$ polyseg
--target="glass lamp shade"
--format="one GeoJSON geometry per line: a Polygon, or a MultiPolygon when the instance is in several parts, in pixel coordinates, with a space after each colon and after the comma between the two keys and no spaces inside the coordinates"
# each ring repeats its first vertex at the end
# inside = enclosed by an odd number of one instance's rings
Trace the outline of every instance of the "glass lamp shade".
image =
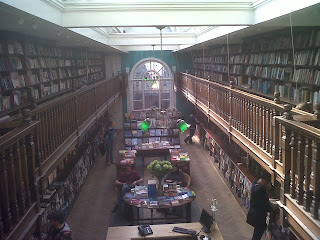
{"type": "Polygon", "coordinates": [[[146,119],[141,123],[139,127],[140,127],[140,128],[143,132],[147,132],[149,130],[150,124],[150,119],[146,118],[148,119],[146,119]]]}
{"type": "Polygon", "coordinates": [[[182,133],[190,127],[190,124],[187,124],[184,120],[180,119],[177,120],[178,126],[180,129],[182,133]]]}

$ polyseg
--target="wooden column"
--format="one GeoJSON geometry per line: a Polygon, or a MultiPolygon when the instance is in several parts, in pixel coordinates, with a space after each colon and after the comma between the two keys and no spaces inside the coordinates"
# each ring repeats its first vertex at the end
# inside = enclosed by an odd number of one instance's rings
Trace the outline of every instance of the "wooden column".
{"type": "Polygon", "coordinates": [[[261,147],[265,150],[266,150],[266,137],[267,133],[266,122],[266,111],[265,106],[262,106],[262,143],[261,147]]]}
{"type": "Polygon", "coordinates": [[[312,147],[311,145],[312,143],[310,139],[306,139],[305,142],[305,155],[304,159],[305,169],[305,174],[304,189],[303,202],[304,208],[306,211],[310,211],[310,207],[311,199],[312,192],[310,191],[311,177],[311,173],[312,155],[312,147]]]}
{"type": "Polygon", "coordinates": [[[25,196],[25,202],[26,208],[30,207],[31,205],[30,185],[29,183],[28,164],[28,162],[26,152],[25,138],[23,138],[20,142],[20,150],[21,162],[22,176],[24,184],[25,196]]]}
{"type": "Polygon", "coordinates": [[[22,176],[22,171],[20,154],[19,141],[18,142],[14,144],[15,151],[13,151],[14,155],[14,162],[16,182],[17,198],[17,202],[19,211],[19,215],[23,216],[25,211],[24,192],[24,188],[22,176]]]}
{"type": "Polygon", "coordinates": [[[313,141],[313,155],[312,162],[313,176],[313,180],[312,184],[313,186],[313,193],[311,205],[313,210],[312,213],[312,214],[315,219],[319,219],[319,213],[318,208],[319,210],[320,192],[320,146],[319,142],[313,141]]]}
{"type": "Polygon", "coordinates": [[[273,121],[274,113],[272,109],[271,108],[270,115],[270,134],[269,149],[270,153],[272,153],[273,149],[274,141],[273,143],[274,139],[274,128],[273,121]]]}
{"type": "Polygon", "coordinates": [[[297,164],[297,135],[296,133],[292,133],[291,136],[290,146],[291,150],[291,164],[290,183],[290,193],[291,197],[295,199],[296,197],[296,182],[297,164]]]}
{"type": "Polygon", "coordinates": [[[1,203],[3,220],[4,230],[5,232],[9,232],[11,230],[12,224],[12,218],[10,209],[9,196],[8,183],[7,164],[6,166],[5,152],[3,151],[1,152],[0,153],[0,188],[1,196],[0,194],[1,199],[1,203]]]}
{"type": "Polygon", "coordinates": [[[257,144],[261,147],[262,147],[263,135],[263,109],[261,108],[263,108],[260,104],[259,106],[259,129],[258,133],[259,131],[259,137],[258,142],[257,144]]]}
{"type": "Polygon", "coordinates": [[[283,204],[284,202],[284,195],[285,193],[289,193],[290,189],[290,173],[289,175],[290,170],[291,150],[290,145],[289,145],[291,140],[290,136],[291,134],[291,130],[287,129],[286,126],[282,125],[281,128],[282,135],[281,140],[282,159],[283,169],[283,173],[285,177],[282,183],[281,182],[280,197],[283,204]]]}
{"type": "Polygon", "coordinates": [[[271,123],[270,120],[270,108],[267,107],[265,112],[267,113],[265,114],[266,120],[266,127],[265,144],[265,148],[268,153],[270,153],[269,143],[270,141],[271,123]]]}
{"type": "Polygon", "coordinates": [[[18,216],[17,197],[17,189],[16,184],[15,173],[14,160],[12,152],[12,146],[10,146],[6,153],[7,159],[6,163],[7,167],[8,179],[8,184],[10,208],[12,217],[13,224],[18,222],[18,216]]]}
{"type": "Polygon", "coordinates": [[[297,203],[301,205],[303,204],[303,198],[304,192],[303,188],[304,176],[304,165],[305,147],[305,140],[303,136],[299,135],[297,137],[297,175],[298,179],[296,187],[296,191],[297,203]]]}
{"type": "Polygon", "coordinates": [[[254,137],[253,141],[256,143],[258,143],[259,139],[259,107],[257,103],[255,103],[254,106],[254,137]]]}

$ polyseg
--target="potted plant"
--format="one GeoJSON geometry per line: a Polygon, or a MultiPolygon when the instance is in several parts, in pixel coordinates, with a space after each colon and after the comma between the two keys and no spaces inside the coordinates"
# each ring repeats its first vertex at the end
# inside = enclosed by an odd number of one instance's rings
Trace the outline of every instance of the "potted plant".
{"type": "Polygon", "coordinates": [[[162,189],[162,180],[165,175],[172,171],[173,168],[171,162],[167,161],[162,161],[154,160],[154,161],[150,163],[147,167],[147,168],[151,173],[153,176],[151,177],[155,177],[154,176],[158,179],[158,194],[161,195],[162,189]]]}

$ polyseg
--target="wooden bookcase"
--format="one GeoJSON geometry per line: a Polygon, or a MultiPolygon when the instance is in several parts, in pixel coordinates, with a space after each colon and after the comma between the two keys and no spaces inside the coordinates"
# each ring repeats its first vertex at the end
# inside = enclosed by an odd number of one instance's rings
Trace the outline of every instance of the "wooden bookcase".
{"type": "Polygon", "coordinates": [[[316,27],[302,28],[293,28],[294,44],[295,53],[293,58],[293,52],[290,28],[283,29],[250,37],[243,39],[242,45],[229,45],[229,65],[228,62],[228,51],[226,45],[216,46],[206,50],[197,52],[194,57],[194,69],[197,76],[207,79],[210,73],[210,80],[222,83],[229,85],[229,81],[233,80],[235,86],[250,92],[269,98],[274,98],[274,91],[279,92],[282,101],[296,105],[302,102],[310,102],[316,105],[320,100],[320,28],[316,27]],[[211,63],[211,72],[206,70],[211,63]],[[207,63],[207,59],[210,59],[210,63],[207,63]]]}
{"type": "Polygon", "coordinates": [[[31,37],[10,32],[0,32],[0,117],[6,114],[11,114],[33,102],[42,102],[54,97],[62,94],[86,84],[104,79],[104,55],[95,52],[91,52],[86,49],[76,48],[57,47],[54,42],[47,41],[31,37]]]}

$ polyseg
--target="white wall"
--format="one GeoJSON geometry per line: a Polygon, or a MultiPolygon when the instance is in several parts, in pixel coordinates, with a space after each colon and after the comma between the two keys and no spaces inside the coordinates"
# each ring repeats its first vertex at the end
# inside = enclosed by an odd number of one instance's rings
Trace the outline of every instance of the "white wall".
{"type": "Polygon", "coordinates": [[[115,77],[118,73],[118,70],[121,74],[121,56],[120,54],[117,54],[113,55],[109,55],[105,56],[105,62],[106,78],[108,79],[112,78],[112,74],[113,72],[115,77]]]}

